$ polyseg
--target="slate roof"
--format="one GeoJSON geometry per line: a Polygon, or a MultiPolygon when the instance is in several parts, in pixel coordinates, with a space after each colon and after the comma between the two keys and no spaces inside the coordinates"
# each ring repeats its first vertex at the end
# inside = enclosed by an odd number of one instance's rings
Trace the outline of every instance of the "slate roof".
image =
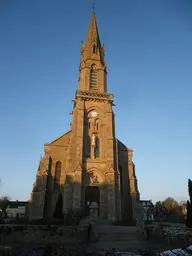
{"type": "Polygon", "coordinates": [[[27,205],[29,203],[26,201],[10,201],[9,204],[9,208],[14,208],[23,207],[27,205]]]}
{"type": "Polygon", "coordinates": [[[143,207],[154,207],[154,204],[150,201],[152,200],[140,200],[140,204],[141,203],[143,207]]]}

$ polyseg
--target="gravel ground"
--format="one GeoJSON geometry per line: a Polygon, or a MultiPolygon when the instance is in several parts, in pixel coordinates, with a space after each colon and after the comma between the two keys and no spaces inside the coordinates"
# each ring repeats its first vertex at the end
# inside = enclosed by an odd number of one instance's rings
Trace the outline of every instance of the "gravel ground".
{"type": "Polygon", "coordinates": [[[52,243],[46,244],[30,243],[12,244],[10,249],[4,250],[8,254],[4,254],[0,249],[0,256],[10,255],[13,256],[50,256],[48,255],[57,256],[62,256],[66,255],[71,256],[82,255],[86,256],[87,255],[116,255],[113,251],[123,252],[127,252],[134,253],[134,255],[148,255],[152,256],[156,253],[175,248],[170,245],[166,245],[161,242],[163,241],[155,241],[153,240],[149,241],[143,240],[141,241],[134,241],[136,242],[131,241],[131,243],[123,241],[113,242],[107,241],[109,242],[90,242],[92,243],[84,242],[78,244],[74,242],[70,244],[66,244],[52,243]],[[105,252],[104,254],[103,249],[105,252]]]}
{"type": "Polygon", "coordinates": [[[13,256],[19,255],[17,256],[47,256],[51,255],[55,256],[74,255],[116,255],[113,251],[126,252],[133,253],[136,255],[144,255],[144,251],[147,252],[145,255],[153,255],[158,252],[162,252],[171,249],[182,247],[185,244],[174,244],[173,242],[167,243],[167,240],[165,239],[166,235],[173,235],[177,234],[178,230],[174,228],[170,229],[166,228],[162,230],[160,237],[156,236],[152,234],[149,240],[144,240],[143,237],[139,239],[134,236],[135,227],[100,227],[100,232],[106,232],[106,229],[109,229],[109,234],[114,234],[114,232],[129,232],[131,236],[127,240],[121,241],[117,239],[115,240],[104,241],[101,239],[100,241],[88,243],[86,241],[86,233],[83,231],[72,236],[70,229],[67,233],[60,230],[52,231],[50,232],[43,230],[27,232],[19,231],[14,233],[8,234],[0,234],[0,245],[8,245],[13,247],[2,250],[0,247],[0,256],[10,255],[13,256]],[[106,251],[101,254],[101,250],[108,250],[106,253],[106,251]]]}

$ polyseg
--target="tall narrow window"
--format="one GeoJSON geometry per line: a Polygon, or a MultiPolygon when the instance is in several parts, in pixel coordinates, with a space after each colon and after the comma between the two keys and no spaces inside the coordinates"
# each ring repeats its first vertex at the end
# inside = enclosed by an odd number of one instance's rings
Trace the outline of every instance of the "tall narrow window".
{"type": "Polygon", "coordinates": [[[90,75],[90,89],[93,90],[97,90],[97,72],[96,67],[94,64],[91,68],[90,75]]]}
{"type": "Polygon", "coordinates": [[[98,137],[96,137],[95,140],[95,156],[97,159],[100,155],[100,141],[98,137]]]}
{"type": "Polygon", "coordinates": [[[60,183],[61,169],[61,162],[58,161],[56,164],[55,171],[55,177],[54,184],[54,188],[57,189],[60,187],[60,183]]]}
{"type": "Polygon", "coordinates": [[[98,118],[95,122],[95,128],[98,132],[99,128],[99,122],[98,118]]]}
{"type": "Polygon", "coordinates": [[[96,45],[94,43],[93,48],[93,52],[95,55],[96,51],[96,45]]]}
{"type": "Polygon", "coordinates": [[[91,155],[91,139],[89,135],[87,138],[87,157],[90,157],[91,155]]]}

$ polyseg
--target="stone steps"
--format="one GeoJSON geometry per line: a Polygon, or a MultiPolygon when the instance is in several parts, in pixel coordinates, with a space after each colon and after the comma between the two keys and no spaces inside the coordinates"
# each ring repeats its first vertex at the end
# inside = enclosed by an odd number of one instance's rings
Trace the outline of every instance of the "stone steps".
{"type": "Polygon", "coordinates": [[[99,237],[99,241],[129,241],[129,242],[137,240],[137,235],[135,234],[119,233],[114,234],[108,233],[102,233],[98,232],[99,237]]]}
{"type": "Polygon", "coordinates": [[[100,225],[105,226],[111,225],[113,223],[109,220],[101,219],[97,219],[96,222],[96,224],[100,226],[100,225]]]}
{"type": "Polygon", "coordinates": [[[90,222],[93,226],[95,224],[95,220],[89,216],[86,217],[80,220],[79,226],[82,227],[87,227],[90,222]]]}
{"type": "Polygon", "coordinates": [[[96,225],[96,232],[98,233],[99,237],[99,241],[111,241],[109,242],[115,241],[126,241],[133,242],[138,240],[138,233],[136,227],[118,226],[109,225],[103,226],[96,225]]]}

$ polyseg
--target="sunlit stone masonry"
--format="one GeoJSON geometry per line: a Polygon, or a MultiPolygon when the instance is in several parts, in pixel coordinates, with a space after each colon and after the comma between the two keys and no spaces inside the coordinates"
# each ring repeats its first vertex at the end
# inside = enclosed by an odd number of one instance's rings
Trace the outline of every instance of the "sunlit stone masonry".
{"type": "Polygon", "coordinates": [[[81,211],[86,215],[90,214],[89,207],[93,202],[97,207],[97,214],[99,219],[107,219],[112,221],[119,220],[123,220],[132,222],[135,217],[135,206],[139,199],[139,194],[135,172],[135,166],[132,160],[132,156],[133,150],[124,145],[121,141],[116,138],[115,129],[115,115],[113,109],[113,94],[107,92],[107,71],[105,59],[104,48],[100,41],[95,14],[93,11],[85,43],[82,43],[78,85],[73,101],[72,120],[68,131],[53,141],[44,145],[44,155],[40,160],[35,182],[33,188],[30,199],[29,208],[29,219],[53,218],[55,214],[55,209],[58,204],[58,200],[62,200],[61,206],[60,210],[64,213],[71,211],[81,211]]]}

